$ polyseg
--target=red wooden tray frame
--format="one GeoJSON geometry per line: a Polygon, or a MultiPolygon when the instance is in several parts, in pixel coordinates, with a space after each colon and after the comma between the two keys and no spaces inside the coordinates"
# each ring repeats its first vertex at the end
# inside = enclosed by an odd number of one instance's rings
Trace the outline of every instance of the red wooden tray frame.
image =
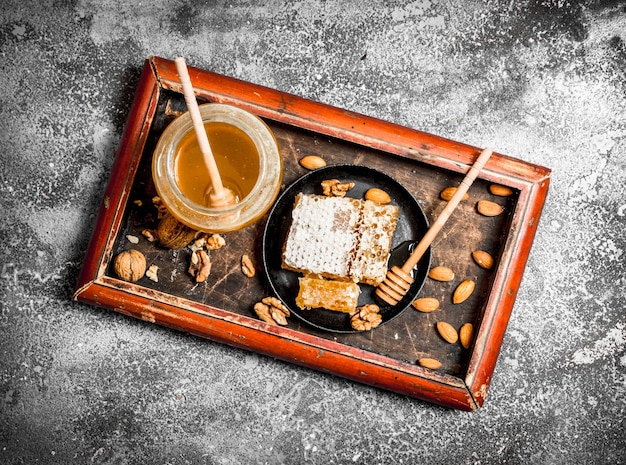
{"type": "MultiPolygon", "coordinates": [[[[284,327],[269,325],[255,318],[236,314],[213,306],[159,293],[136,284],[127,283],[105,275],[149,130],[154,117],[161,89],[183,93],[173,61],[151,56],[145,63],[83,265],[74,296],[75,300],[106,308],[137,318],[353,380],[452,408],[463,410],[473,410],[483,405],[548,190],[550,179],[550,169],[495,153],[479,177],[519,190],[519,198],[512,216],[511,227],[477,334],[464,378],[436,372],[405,362],[284,327]]],[[[458,173],[465,173],[481,149],[293,95],[191,67],[190,71],[197,96],[212,101],[236,105],[261,117],[365,146],[458,173]]]]}

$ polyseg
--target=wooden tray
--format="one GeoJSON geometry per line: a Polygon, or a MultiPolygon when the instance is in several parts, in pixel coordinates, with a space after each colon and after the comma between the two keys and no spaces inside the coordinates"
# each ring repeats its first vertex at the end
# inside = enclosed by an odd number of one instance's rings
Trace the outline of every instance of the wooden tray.
{"type": "MultiPolygon", "coordinates": [[[[420,295],[436,297],[441,301],[441,309],[428,314],[409,309],[387,324],[370,332],[341,334],[319,331],[291,317],[287,328],[259,321],[251,307],[269,292],[261,265],[261,236],[267,217],[244,230],[224,235],[228,245],[212,253],[213,269],[207,282],[198,285],[187,273],[190,249],[175,251],[160,248],[142,238],[141,229],[155,226],[156,213],[151,200],[155,193],[150,171],[152,153],[159,136],[168,123],[186,107],[173,61],[153,56],[146,60],[73,298],[148,321],[364,383],[456,409],[473,410],[483,405],[549,186],[549,169],[495,153],[469,192],[471,198],[461,203],[432,247],[432,266],[443,264],[455,270],[456,280],[445,284],[428,279],[420,295]],[[144,277],[134,285],[117,279],[110,269],[111,259],[122,249],[137,248],[145,254],[149,265],[159,265],[159,282],[144,277]],[[457,328],[470,321],[476,330],[470,349],[443,341],[435,330],[435,323],[444,319],[457,328]],[[452,305],[451,296],[455,286],[466,277],[476,282],[476,290],[465,303],[452,305]],[[484,217],[476,212],[476,201],[485,198],[505,206],[505,213],[496,217],[484,217]],[[478,248],[492,253],[497,263],[489,272],[475,265],[470,253],[478,248]],[[250,255],[258,267],[255,278],[244,277],[239,264],[243,253],[250,255]],[[487,189],[492,182],[511,187],[515,193],[509,197],[495,197],[487,189]],[[437,371],[422,368],[415,362],[422,357],[437,358],[444,365],[437,371]],[[127,234],[141,238],[137,245],[128,242],[127,234]]],[[[258,115],[268,123],[278,139],[285,166],[284,181],[285,187],[306,173],[297,160],[310,153],[322,156],[329,164],[354,163],[381,170],[402,184],[417,198],[431,223],[444,205],[438,194],[444,187],[457,185],[481,149],[196,68],[189,68],[197,97],[200,101],[230,103],[258,115]]]]}

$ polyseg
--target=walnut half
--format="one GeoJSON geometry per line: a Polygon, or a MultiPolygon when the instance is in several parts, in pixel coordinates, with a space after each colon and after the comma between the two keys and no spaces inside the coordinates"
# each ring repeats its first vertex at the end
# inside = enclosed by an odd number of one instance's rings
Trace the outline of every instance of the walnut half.
{"type": "Polygon", "coordinates": [[[257,302],[254,306],[254,311],[260,319],[270,324],[277,324],[285,327],[288,324],[286,318],[291,315],[289,310],[284,306],[280,300],[274,297],[264,297],[261,302],[257,302]]]}
{"type": "Polygon", "coordinates": [[[350,314],[351,318],[351,324],[352,328],[358,331],[367,331],[378,327],[382,321],[382,317],[380,314],[380,308],[374,304],[367,304],[358,308],[350,314]]]}
{"type": "Polygon", "coordinates": [[[254,265],[252,261],[248,255],[244,254],[241,259],[241,268],[242,272],[246,277],[250,278],[254,277],[256,273],[254,265]]]}
{"type": "Polygon", "coordinates": [[[209,275],[211,271],[211,263],[210,258],[206,251],[202,249],[193,252],[191,258],[191,263],[188,270],[189,274],[195,277],[195,281],[199,283],[205,281],[209,275]]]}
{"type": "Polygon", "coordinates": [[[322,190],[324,195],[326,196],[345,197],[346,193],[355,186],[355,182],[343,182],[343,183],[336,179],[332,179],[330,180],[325,180],[321,182],[322,190]]]}

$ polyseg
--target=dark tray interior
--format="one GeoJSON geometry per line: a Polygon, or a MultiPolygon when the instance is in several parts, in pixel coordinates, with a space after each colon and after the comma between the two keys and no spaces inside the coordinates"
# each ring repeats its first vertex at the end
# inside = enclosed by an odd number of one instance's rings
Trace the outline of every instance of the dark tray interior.
{"type": "MultiPolygon", "coordinates": [[[[439,298],[442,308],[428,315],[409,308],[396,318],[381,327],[369,332],[343,334],[319,330],[291,317],[288,326],[295,330],[410,363],[427,356],[440,360],[444,364],[439,371],[461,377],[466,371],[470,350],[463,349],[460,344],[447,344],[435,330],[435,322],[443,320],[458,328],[467,321],[478,327],[484,306],[491,291],[493,277],[511,226],[511,214],[517,202],[517,194],[504,198],[490,194],[487,182],[478,178],[469,190],[470,198],[461,203],[433,244],[431,266],[446,265],[455,270],[456,278],[448,284],[427,279],[419,295],[439,298]],[[457,284],[464,279],[474,279],[477,287],[468,300],[458,305],[452,304],[452,294],[457,284]],[[476,212],[476,202],[481,199],[492,200],[505,207],[505,213],[496,217],[485,217],[476,212]],[[482,269],[474,263],[470,253],[477,249],[485,250],[494,257],[496,264],[492,270],[482,269]]],[[[197,284],[187,272],[191,251],[187,248],[175,251],[158,247],[144,239],[141,230],[156,227],[157,215],[151,199],[157,194],[152,183],[151,168],[152,152],[164,128],[186,106],[181,94],[162,90],[157,110],[125,211],[121,230],[117,237],[113,253],[133,247],[146,254],[148,265],[154,264],[159,267],[159,282],[154,282],[144,276],[138,285],[177,297],[203,303],[236,314],[255,317],[252,305],[271,292],[262,270],[261,242],[267,215],[255,224],[243,230],[223,235],[227,243],[224,248],[211,252],[212,268],[211,274],[205,283],[197,284]],[[256,277],[248,278],[240,272],[240,258],[245,253],[251,257],[257,268],[256,277]],[[140,237],[139,244],[130,244],[126,235],[140,237]]],[[[438,195],[445,187],[458,185],[463,175],[366,147],[266,119],[278,140],[285,165],[283,189],[307,172],[297,163],[304,155],[320,155],[330,164],[351,164],[364,165],[388,174],[407,189],[417,200],[431,223],[446,204],[438,195]]],[[[109,265],[106,274],[114,277],[109,265]]]]}

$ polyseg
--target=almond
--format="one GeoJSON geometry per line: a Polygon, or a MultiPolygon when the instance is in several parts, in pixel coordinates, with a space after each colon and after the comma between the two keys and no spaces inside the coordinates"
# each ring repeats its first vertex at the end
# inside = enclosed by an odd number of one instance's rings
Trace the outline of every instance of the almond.
{"type": "MultiPolygon", "coordinates": [[[[449,201],[457,190],[457,187],[447,187],[440,192],[440,198],[444,200],[449,201]]],[[[466,193],[462,196],[462,200],[467,200],[470,196],[466,193]]]]}
{"type": "Polygon", "coordinates": [[[438,360],[431,358],[421,358],[419,359],[418,360],[418,364],[423,367],[426,368],[430,369],[435,370],[439,369],[442,365],[438,360]]]}
{"type": "Polygon", "coordinates": [[[450,324],[443,321],[437,322],[437,330],[442,338],[449,343],[453,344],[458,341],[458,335],[456,329],[450,324]]]}
{"type": "Polygon", "coordinates": [[[464,302],[472,293],[475,287],[474,281],[468,279],[461,282],[457,287],[454,292],[453,297],[453,303],[458,304],[464,302]]]}
{"type": "Polygon", "coordinates": [[[473,334],[473,325],[470,323],[466,323],[461,326],[459,333],[459,337],[461,345],[466,349],[470,346],[472,340],[473,334]]]}
{"type": "Polygon", "coordinates": [[[308,155],[301,158],[299,162],[302,167],[309,170],[314,170],[326,166],[326,161],[322,158],[318,156],[314,155],[308,155]]]}
{"type": "Polygon", "coordinates": [[[498,204],[494,202],[486,200],[480,200],[477,204],[477,209],[479,213],[485,216],[492,217],[500,215],[504,210],[504,208],[498,204]]]}
{"type": "Polygon", "coordinates": [[[389,194],[383,190],[378,188],[372,188],[367,190],[365,194],[365,200],[369,200],[381,205],[391,203],[391,198],[389,194]]]}
{"type": "Polygon", "coordinates": [[[509,187],[497,184],[493,184],[489,186],[489,190],[493,195],[505,197],[509,196],[513,194],[513,190],[509,187]]]}
{"type": "Polygon", "coordinates": [[[454,272],[449,268],[445,266],[437,266],[429,270],[428,276],[432,279],[438,281],[446,282],[450,281],[454,279],[454,272]]]}
{"type": "Polygon", "coordinates": [[[415,300],[412,304],[416,310],[421,312],[428,313],[435,311],[439,308],[439,300],[435,298],[431,297],[420,298],[415,300]]]}
{"type": "Polygon", "coordinates": [[[488,253],[484,251],[480,250],[475,250],[477,251],[472,252],[472,256],[476,263],[481,267],[485,269],[490,269],[493,267],[494,261],[493,257],[488,253]]]}

